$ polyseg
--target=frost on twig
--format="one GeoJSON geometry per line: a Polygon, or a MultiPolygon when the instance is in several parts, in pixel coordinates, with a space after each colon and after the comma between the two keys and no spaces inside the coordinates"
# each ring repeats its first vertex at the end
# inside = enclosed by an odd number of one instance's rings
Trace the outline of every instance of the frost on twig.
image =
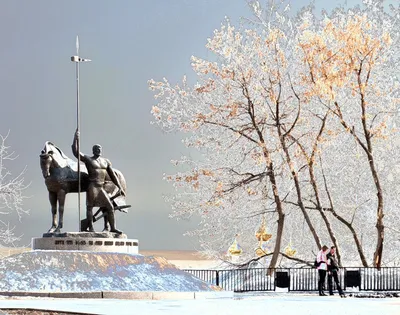
{"type": "Polygon", "coordinates": [[[0,135],[0,219],[0,244],[6,245],[13,244],[21,238],[15,235],[15,227],[13,227],[4,219],[12,213],[17,215],[19,222],[23,216],[29,213],[29,210],[24,209],[23,204],[25,198],[24,193],[25,189],[29,186],[24,183],[24,176],[26,169],[26,167],[17,175],[12,174],[7,168],[7,163],[15,160],[19,157],[12,151],[10,151],[10,147],[6,145],[6,141],[9,135],[8,132],[6,136],[0,135]]]}

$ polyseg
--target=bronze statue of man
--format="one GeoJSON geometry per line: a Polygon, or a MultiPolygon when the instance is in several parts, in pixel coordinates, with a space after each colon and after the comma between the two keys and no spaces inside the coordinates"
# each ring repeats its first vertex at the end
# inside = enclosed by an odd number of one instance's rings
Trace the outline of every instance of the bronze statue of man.
{"type": "Polygon", "coordinates": [[[93,223],[93,207],[105,207],[107,210],[107,218],[110,225],[110,231],[119,234],[123,233],[116,228],[114,211],[114,207],[109,195],[107,193],[104,188],[107,174],[108,174],[114,184],[119,188],[122,195],[126,195],[122,188],[119,181],[112,168],[111,162],[108,159],[101,157],[102,147],[97,144],[93,146],[93,156],[86,155],[80,152],[78,153],[78,143],[80,134],[78,130],[76,130],[72,146],[72,152],[77,159],[79,154],[80,160],[85,163],[89,177],[89,183],[86,194],[86,214],[88,222],[88,232],[94,232],[93,223]]]}

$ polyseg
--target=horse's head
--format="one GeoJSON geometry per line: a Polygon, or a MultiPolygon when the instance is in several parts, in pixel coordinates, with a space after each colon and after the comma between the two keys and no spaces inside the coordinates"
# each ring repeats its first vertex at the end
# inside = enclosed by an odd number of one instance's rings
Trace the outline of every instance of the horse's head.
{"type": "Polygon", "coordinates": [[[46,178],[50,176],[50,171],[52,166],[55,167],[60,167],[62,168],[67,166],[68,164],[67,159],[68,161],[68,159],[60,149],[52,143],[48,141],[45,144],[44,148],[41,152],[40,157],[40,163],[42,171],[43,177],[46,178]]]}
{"type": "Polygon", "coordinates": [[[44,148],[41,152],[40,157],[40,164],[42,172],[44,178],[46,178],[50,176],[50,168],[53,160],[54,148],[53,150],[54,145],[50,142],[46,141],[44,148]]]}

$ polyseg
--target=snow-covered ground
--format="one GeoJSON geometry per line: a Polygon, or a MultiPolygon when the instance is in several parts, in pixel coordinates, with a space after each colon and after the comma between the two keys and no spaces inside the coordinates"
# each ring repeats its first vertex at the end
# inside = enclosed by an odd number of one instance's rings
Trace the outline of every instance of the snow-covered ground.
{"type": "Polygon", "coordinates": [[[233,298],[224,298],[189,300],[121,300],[99,299],[58,299],[28,298],[20,299],[0,298],[0,308],[32,308],[76,312],[85,312],[93,314],[122,315],[160,314],[165,315],[171,314],[208,315],[222,315],[226,314],[233,315],[266,314],[315,315],[319,314],[340,315],[400,315],[400,298],[361,298],[349,297],[342,300],[338,295],[321,297],[312,294],[280,293],[265,293],[263,294],[235,294],[233,298]]]}

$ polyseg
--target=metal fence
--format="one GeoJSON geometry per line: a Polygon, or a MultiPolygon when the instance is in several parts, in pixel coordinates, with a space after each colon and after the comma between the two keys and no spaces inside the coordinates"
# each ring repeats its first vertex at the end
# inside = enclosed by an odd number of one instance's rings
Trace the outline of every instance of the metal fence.
{"type": "MultiPolygon", "coordinates": [[[[251,268],[249,269],[215,270],[184,270],[209,283],[220,287],[226,290],[238,292],[255,291],[275,291],[277,287],[282,288],[286,288],[290,291],[318,291],[318,271],[313,268],[277,268],[273,269],[265,268],[251,268]]],[[[400,267],[383,267],[379,269],[373,268],[346,267],[339,270],[338,274],[341,287],[345,290],[350,287],[358,287],[359,290],[372,291],[400,291],[400,267]]],[[[336,286],[333,282],[333,289],[336,290],[336,286]]]]}
{"type": "Polygon", "coordinates": [[[396,291],[400,290],[400,267],[384,267],[379,270],[375,268],[359,268],[361,279],[361,290],[368,290],[391,291],[396,291]]]}
{"type": "Polygon", "coordinates": [[[250,291],[275,291],[275,282],[274,275],[270,276],[266,274],[267,270],[266,268],[252,268],[248,269],[217,270],[183,270],[190,273],[204,281],[222,288],[229,291],[243,292],[250,291]]]}

